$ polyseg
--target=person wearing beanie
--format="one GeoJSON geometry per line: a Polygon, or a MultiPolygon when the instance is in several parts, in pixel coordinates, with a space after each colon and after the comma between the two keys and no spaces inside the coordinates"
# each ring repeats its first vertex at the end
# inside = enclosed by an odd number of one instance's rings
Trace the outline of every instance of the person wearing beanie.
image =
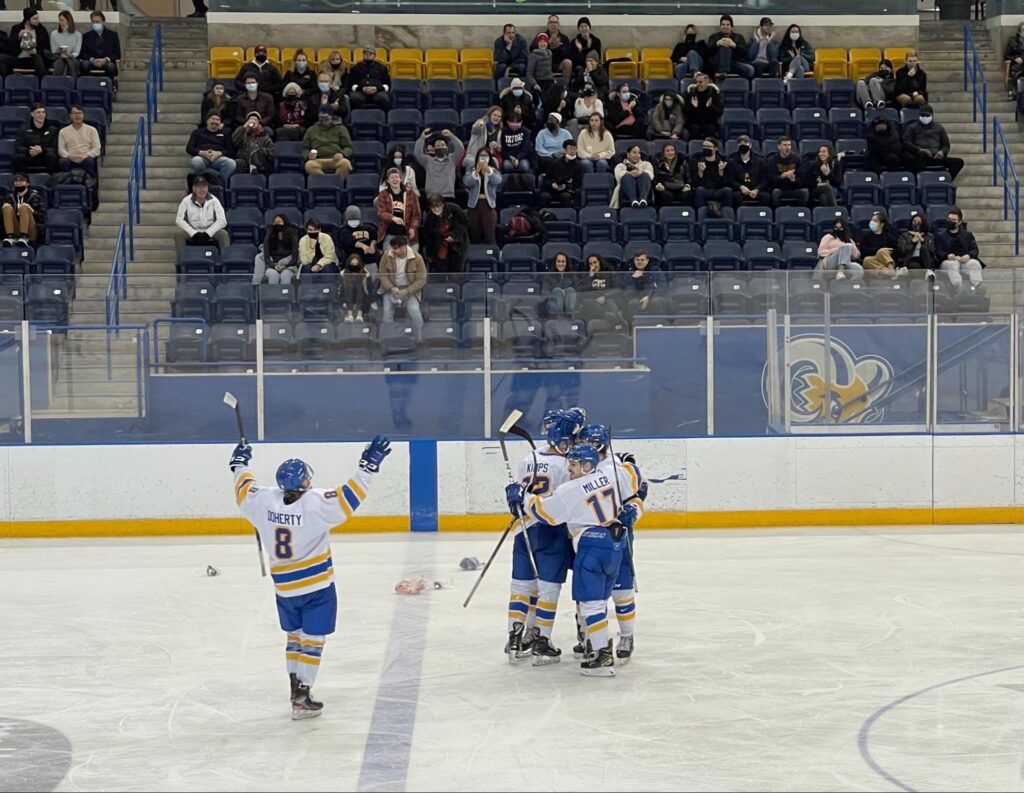
{"type": "Polygon", "coordinates": [[[602,101],[607,99],[610,88],[610,79],[597,51],[592,50],[586,53],[584,60],[583,68],[579,71],[574,73],[570,87],[573,92],[579,95],[589,86],[594,88],[597,98],[602,101]]]}
{"type": "Polygon", "coordinates": [[[964,166],[964,159],[949,157],[950,145],[949,138],[943,125],[933,120],[933,109],[928,103],[922,106],[917,120],[906,125],[903,134],[903,144],[911,159],[911,170],[918,172],[926,170],[947,170],[954,181],[964,166]]]}
{"type": "Polygon", "coordinates": [[[596,56],[596,60],[600,61],[600,57],[603,49],[601,40],[592,33],[591,23],[588,17],[584,16],[578,19],[577,24],[578,35],[573,39],[571,53],[574,73],[583,71],[586,58],[592,54],[596,56]]]}
{"type": "Polygon", "coordinates": [[[377,239],[382,250],[388,250],[390,239],[397,236],[406,237],[414,249],[418,249],[418,238],[420,222],[420,209],[417,194],[402,182],[402,173],[399,168],[392,167],[387,170],[385,176],[385,186],[376,199],[378,223],[377,228],[377,239]]]}
{"type": "Polygon", "coordinates": [[[548,46],[549,39],[546,33],[541,33],[535,38],[536,47],[528,56],[526,75],[526,85],[536,94],[540,95],[552,85],[556,76],[552,69],[552,54],[548,46]]]}
{"type": "Polygon", "coordinates": [[[574,207],[577,194],[582,184],[583,176],[583,169],[578,158],[576,143],[571,137],[563,142],[561,156],[553,158],[547,166],[545,182],[545,189],[542,195],[542,201],[545,206],[568,207],[574,207]]]}
{"type": "Polygon", "coordinates": [[[48,31],[40,22],[38,10],[30,4],[23,12],[23,21],[13,26],[5,45],[5,54],[10,57],[4,59],[4,66],[8,69],[13,67],[22,68],[32,68],[36,75],[41,78],[47,74],[48,67],[47,59],[52,60],[50,39],[48,31]]]}
{"type": "Polygon", "coordinates": [[[535,144],[535,150],[538,157],[538,169],[540,173],[545,174],[554,158],[562,154],[564,143],[573,139],[569,131],[561,127],[562,117],[558,112],[549,113],[545,127],[538,133],[535,144]]]}
{"type": "Polygon", "coordinates": [[[532,124],[535,120],[537,115],[537,99],[533,93],[527,89],[526,84],[522,79],[517,77],[512,79],[510,86],[500,92],[498,105],[502,112],[504,118],[506,119],[515,111],[532,124]]]}
{"type": "Polygon", "coordinates": [[[344,179],[354,169],[350,160],[353,150],[352,142],[347,128],[343,125],[334,123],[335,113],[329,104],[319,107],[318,122],[310,127],[303,137],[301,149],[305,164],[304,169],[307,174],[335,173],[340,179],[344,179]]]}
{"type": "Polygon", "coordinates": [[[889,171],[911,170],[912,157],[904,150],[895,124],[891,122],[883,116],[879,115],[872,120],[867,131],[866,142],[868,169],[879,174],[889,171]]]}
{"type": "Polygon", "coordinates": [[[344,261],[354,254],[359,256],[367,270],[371,275],[376,275],[380,252],[380,248],[377,241],[377,231],[374,225],[363,221],[361,208],[351,204],[345,210],[343,222],[337,234],[339,253],[344,261]]]}

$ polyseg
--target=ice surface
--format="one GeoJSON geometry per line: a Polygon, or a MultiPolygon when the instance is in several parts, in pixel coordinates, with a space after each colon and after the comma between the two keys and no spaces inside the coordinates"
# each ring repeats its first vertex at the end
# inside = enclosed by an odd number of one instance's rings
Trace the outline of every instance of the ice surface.
{"type": "MultiPolygon", "coordinates": [[[[510,666],[503,655],[510,547],[505,548],[468,609],[460,607],[477,574],[458,570],[463,556],[487,557],[495,535],[336,536],[333,547],[340,597],[339,632],[329,639],[315,692],[326,704],[323,718],[290,722],[283,648],[270,581],[261,579],[252,538],[74,541],[6,541],[0,544],[0,627],[0,718],[30,720],[63,732],[73,745],[70,768],[59,790],[953,790],[1021,790],[1024,755],[1024,644],[1022,637],[1024,536],[1008,527],[641,532],[637,542],[639,591],[636,658],[613,679],[582,678],[571,658],[571,600],[563,593],[554,637],[568,657],[551,667],[510,666]],[[409,598],[393,594],[396,581],[415,574],[451,581],[454,587],[409,598]],[[222,571],[216,578],[204,574],[210,563],[222,571]]],[[[0,791],[13,788],[12,764],[0,756],[0,791]]]]}

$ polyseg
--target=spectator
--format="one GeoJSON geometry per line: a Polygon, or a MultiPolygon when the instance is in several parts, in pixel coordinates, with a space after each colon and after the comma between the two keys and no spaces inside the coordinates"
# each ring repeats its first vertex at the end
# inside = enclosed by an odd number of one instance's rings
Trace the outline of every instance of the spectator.
{"type": "Polygon", "coordinates": [[[541,130],[536,139],[535,148],[538,159],[538,170],[545,174],[555,158],[563,154],[565,141],[572,141],[572,135],[566,130],[561,127],[562,117],[560,113],[551,113],[548,117],[545,129],[541,130]]]}
{"type": "Polygon", "coordinates": [[[346,258],[354,254],[359,255],[363,263],[371,274],[376,274],[380,250],[377,240],[377,231],[375,227],[362,221],[362,212],[357,205],[349,205],[346,209],[344,215],[344,224],[339,230],[338,236],[340,249],[346,258]]]}
{"type": "Polygon", "coordinates": [[[301,149],[305,164],[304,169],[307,174],[334,173],[343,180],[353,169],[350,159],[353,151],[352,142],[347,128],[343,125],[334,123],[334,112],[329,105],[319,108],[318,123],[310,127],[303,137],[301,149]]]}
{"type": "Polygon", "coordinates": [[[24,9],[24,22],[13,27],[6,46],[7,52],[5,66],[21,69],[30,68],[40,79],[47,74],[46,58],[51,56],[49,37],[45,28],[40,22],[37,9],[30,6],[24,9]]]}
{"type": "Polygon", "coordinates": [[[1024,71],[1024,21],[1017,26],[1013,35],[1008,39],[1004,51],[1004,59],[1009,61],[1009,72],[1008,76],[1010,83],[1008,98],[1012,100],[1017,98],[1016,86],[1024,71]]]}
{"type": "Polygon", "coordinates": [[[379,192],[385,189],[387,173],[392,168],[400,170],[402,183],[405,187],[411,189],[418,197],[420,193],[417,184],[417,175],[412,165],[412,161],[407,156],[404,144],[398,144],[388,151],[385,157],[380,177],[378,191],[379,192]]]}
{"type": "Polygon", "coordinates": [[[310,68],[308,55],[302,49],[298,49],[294,55],[293,68],[286,73],[282,79],[282,84],[286,87],[290,84],[298,85],[304,97],[312,97],[318,92],[317,75],[314,70],[310,68]]]}
{"type": "Polygon", "coordinates": [[[690,166],[686,159],[679,154],[675,144],[666,141],[663,145],[661,154],[654,165],[654,197],[656,206],[660,207],[672,205],[693,206],[694,202],[693,188],[690,182],[690,166]]]}
{"type": "Polygon", "coordinates": [[[924,269],[933,271],[940,261],[937,253],[934,235],[929,231],[923,215],[917,213],[912,216],[909,228],[902,233],[897,240],[896,259],[897,267],[912,270],[924,269]]]}
{"type": "Polygon", "coordinates": [[[962,273],[966,273],[971,287],[978,287],[982,281],[982,269],[984,265],[979,258],[978,246],[972,232],[968,230],[962,220],[962,211],[958,208],[952,208],[947,214],[947,227],[935,235],[935,248],[942,271],[946,273],[953,287],[957,289],[963,289],[962,273]]]}
{"type": "Polygon", "coordinates": [[[121,58],[121,48],[118,34],[105,26],[105,15],[99,11],[92,11],[90,15],[91,29],[83,35],[81,54],[82,59],[81,68],[83,73],[102,71],[107,77],[114,78],[118,75],[118,63],[121,58]]]}
{"type": "Polygon", "coordinates": [[[222,121],[218,112],[214,110],[208,114],[205,127],[200,127],[192,131],[185,150],[191,157],[190,168],[192,173],[197,174],[207,169],[215,170],[219,175],[222,184],[227,185],[230,178],[236,169],[236,163],[233,158],[234,150],[233,142],[230,136],[223,128],[222,121]]]}
{"type": "Polygon", "coordinates": [[[267,175],[271,172],[271,167],[274,157],[274,144],[262,122],[259,112],[254,110],[232,134],[232,140],[235,150],[235,160],[236,166],[243,173],[259,173],[267,175]]]}
{"type": "Polygon", "coordinates": [[[227,93],[224,81],[216,81],[203,99],[201,106],[201,113],[200,124],[204,125],[211,111],[216,111],[221,119],[226,126],[233,124],[235,117],[234,101],[227,93]]]}
{"type": "Polygon", "coordinates": [[[456,189],[456,181],[458,164],[465,150],[460,140],[454,136],[450,130],[444,130],[435,138],[430,127],[424,129],[414,146],[414,156],[426,173],[424,187],[426,195],[437,194],[447,198],[456,198],[457,192],[464,195],[465,191],[456,189]],[[431,150],[428,154],[428,137],[431,150]]]}
{"type": "Polygon", "coordinates": [[[906,274],[906,268],[896,269],[896,261],[893,255],[897,245],[897,237],[890,228],[888,219],[884,212],[876,211],[871,215],[868,228],[862,235],[859,242],[859,248],[863,268],[867,273],[878,276],[892,277],[897,275],[906,274]]]}
{"type": "Polygon", "coordinates": [[[964,166],[964,160],[957,158],[949,157],[950,142],[944,127],[933,120],[933,112],[931,106],[926,104],[922,106],[917,120],[906,125],[903,134],[903,144],[910,157],[912,170],[916,172],[938,169],[950,171],[951,179],[955,179],[964,166]]]}
{"type": "Polygon", "coordinates": [[[58,15],[58,29],[50,37],[54,55],[53,70],[54,75],[77,78],[80,73],[79,57],[82,49],[82,33],[75,31],[75,25],[71,12],[63,9],[58,15]]]}
{"type": "Polygon", "coordinates": [[[860,256],[859,248],[852,240],[846,224],[840,217],[834,221],[832,230],[823,236],[818,246],[818,261],[816,272],[836,272],[836,279],[841,280],[847,278],[847,271],[856,279],[862,278],[864,269],[862,265],[856,261],[860,256]]]}
{"type": "Polygon", "coordinates": [[[433,195],[428,198],[428,208],[422,234],[423,243],[422,248],[430,272],[451,274],[462,273],[465,269],[469,246],[468,219],[465,211],[453,202],[447,202],[440,196],[433,195]]]}
{"type": "Polygon", "coordinates": [[[307,97],[308,116],[306,122],[307,128],[318,121],[318,109],[324,105],[329,105],[335,112],[335,123],[347,124],[350,116],[349,101],[343,90],[333,87],[330,76],[324,71],[317,78],[316,87],[311,97],[307,97]]]}
{"type": "Polygon", "coordinates": [[[687,87],[686,96],[683,108],[685,128],[691,141],[717,134],[724,109],[720,91],[717,85],[711,82],[707,73],[698,72],[693,83],[687,87]]]}
{"type": "Polygon", "coordinates": [[[533,146],[531,133],[524,125],[521,117],[513,111],[509,116],[501,131],[500,140],[503,173],[519,172],[524,173],[530,173],[532,169],[533,146]]]}
{"type": "Polygon", "coordinates": [[[573,77],[572,84],[573,90],[579,93],[588,85],[594,88],[599,98],[606,97],[609,91],[610,79],[607,70],[602,63],[597,51],[592,50],[587,53],[584,59],[583,69],[573,77]]]}
{"type": "Polygon", "coordinates": [[[535,48],[529,53],[526,72],[526,84],[537,95],[542,95],[554,83],[556,76],[552,68],[552,53],[548,47],[549,39],[546,33],[539,33],[535,40],[535,48]]]}
{"type": "Polygon", "coordinates": [[[610,94],[607,108],[606,123],[613,135],[621,139],[630,138],[642,139],[646,137],[646,122],[647,114],[639,95],[632,90],[628,83],[623,82],[618,89],[610,94]]]}
{"type": "Polygon", "coordinates": [[[923,107],[927,102],[927,75],[919,64],[917,51],[912,51],[906,54],[906,64],[896,72],[894,89],[897,103],[899,107],[906,107],[912,104],[923,107]]]}
{"type": "Polygon", "coordinates": [[[247,78],[251,76],[256,78],[257,91],[250,91],[251,96],[258,92],[269,95],[272,103],[274,97],[280,92],[282,81],[281,75],[277,68],[268,60],[268,50],[265,44],[259,44],[254,49],[254,55],[252,61],[243,64],[235,78],[236,87],[241,91],[249,91],[247,87],[247,78]]]}
{"type": "Polygon", "coordinates": [[[387,67],[375,59],[376,49],[371,45],[365,45],[363,49],[363,60],[352,68],[349,75],[350,87],[349,103],[353,110],[369,106],[387,112],[391,106],[388,93],[390,89],[390,75],[387,67]]]}
{"type": "Polygon", "coordinates": [[[69,110],[70,124],[62,128],[58,134],[57,149],[60,160],[61,171],[68,171],[74,168],[81,168],[94,178],[98,178],[98,159],[102,153],[101,139],[95,127],[84,123],[84,110],[79,105],[72,105],[69,110]]]}
{"type": "Polygon", "coordinates": [[[522,119],[529,119],[531,124],[536,117],[537,110],[534,95],[526,89],[526,85],[522,79],[517,77],[512,79],[510,87],[502,90],[499,96],[499,105],[503,113],[503,117],[507,119],[513,112],[518,113],[522,119]]]}
{"type": "Polygon", "coordinates": [[[541,195],[544,206],[571,207],[575,206],[577,194],[582,184],[583,169],[578,159],[576,142],[570,137],[563,142],[561,156],[553,158],[547,167],[544,191],[541,195]]]}
{"type": "Polygon", "coordinates": [[[380,283],[379,292],[382,296],[383,322],[390,323],[394,321],[395,308],[405,305],[411,322],[419,338],[423,325],[423,319],[420,307],[421,292],[427,281],[427,271],[423,258],[409,247],[407,238],[396,236],[390,240],[390,247],[382,256],[380,264],[380,283]]]}
{"type": "Polygon", "coordinates": [[[306,131],[309,112],[309,104],[302,91],[301,87],[296,82],[290,82],[285,85],[282,94],[282,100],[278,106],[278,118],[280,125],[277,134],[277,139],[281,141],[298,141],[303,139],[306,131]]]}
{"type": "Polygon", "coordinates": [[[753,152],[751,138],[746,135],[741,135],[738,140],[737,152],[728,158],[726,177],[732,194],[732,205],[736,208],[745,205],[771,206],[770,180],[771,176],[764,158],[753,152]]]}
{"type": "Polygon", "coordinates": [[[585,68],[587,54],[593,51],[599,58],[603,50],[601,41],[597,36],[593,35],[591,23],[588,17],[584,16],[578,19],[577,24],[578,35],[572,40],[572,61],[574,73],[583,72],[585,68]]]}
{"type": "Polygon", "coordinates": [[[753,68],[755,77],[774,77],[778,72],[778,67],[780,56],[780,43],[774,37],[774,23],[770,17],[762,17],[758,26],[753,32],[747,51],[747,59],[753,68]]]}
{"type": "Polygon", "coordinates": [[[868,166],[870,170],[880,174],[889,171],[897,171],[904,170],[910,167],[910,157],[905,153],[903,145],[894,125],[882,116],[876,116],[872,121],[866,138],[868,166]]]}
{"type": "Polygon", "coordinates": [[[619,301],[620,291],[617,287],[617,281],[612,267],[598,254],[590,254],[586,260],[586,275],[579,281],[583,291],[577,295],[577,304],[580,308],[579,315],[587,320],[596,319],[606,319],[613,322],[622,322],[621,307],[619,301]]]}
{"type": "Polygon", "coordinates": [[[588,127],[582,130],[577,140],[578,153],[580,158],[580,163],[584,171],[589,173],[598,172],[606,172],[610,170],[610,159],[615,155],[615,147],[613,135],[606,130],[602,116],[596,113],[590,115],[588,127]]]}
{"type": "MultiPolygon", "coordinates": [[[[347,84],[348,67],[338,50],[334,50],[329,54],[327,62],[321,66],[319,80],[325,76],[329,77],[329,90],[338,92],[343,94],[344,90],[347,84]]],[[[321,85],[320,89],[321,93],[325,93],[324,89],[321,85]]]]}
{"type": "Polygon", "coordinates": [[[574,271],[568,256],[565,252],[560,251],[555,254],[548,272],[542,278],[542,291],[546,296],[545,306],[549,317],[561,317],[572,318],[577,299],[576,289],[580,282],[579,274],[574,271]]]}
{"type": "Polygon", "coordinates": [[[732,192],[728,185],[727,171],[727,161],[720,156],[718,142],[714,137],[706,137],[702,143],[702,153],[695,160],[691,167],[691,171],[694,188],[694,204],[697,209],[706,206],[713,217],[720,217],[722,205],[730,205],[732,200],[732,192]]]}
{"type": "Polygon", "coordinates": [[[616,165],[614,172],[616,186],[611,197],[610,206],[616,209],[628,202],[630,207],[646,207],[651,196],[654,177],[654,170],[652,165],[649,161],[642,159],[640,145],[634,144],[627,149],[626,155],[623,161],[616,165]]]}
{"type": "Polygon", "coordinates": [[[808,42],[803,39],[799,25],[792,24],[787,29],[779,48],[779,58],[783,73],[784,82],[788,83],[791,78],[803,78],[805,74],[813,69],[814,57],[814,50],[808,42]]]}
{"type": "Polygon", "coordinates": [[[725,14],[720,17],[719,31],[709,37],[708,42],[709,54],[714,62],[716,77],[737,74],[749,80],[754,77],[754,68],[746,62],[747,44],[743,36],[735,31],[732,16],[725,14]]]}
{"type": "Polygon", "coordinates": [[[369,313],[370,307],[370,291],[371,277],[361,256],[357,253],[352,253],[346,257],[344,267],[341,272],[341,307],[346,312],[342,322],[364,322],[364,312],[369,313]]]}
{"type": "Polygon", "coordinates": [[[531,50],[537,50],[542,35],[547,37],[547,45],[551,53],[553,69],[556,73],[560,72],[563,79],[568,82],[572,72],[572,46],[568,38],[563,35],[560,30],[560,21],[557,14],[552,14],[548,17],[546,30],[538,33],[531,46],[531,50]]]}
{"type": "Polygon", "coordinates": [[[698,32],[696,26],[689,24],[685,27],[683,40],[676,44],[671,54],[670,58],[674,66],[675,78],[680,80],[702,69],[705,61],[708,57],[708,51],[704,42],[698,39],[698,32]]]}
{"type": "Polygon", "coordinates": [[[264,281],[271,284],[288,284],[298,275],[299,269],[298,246],[298,235],[284,214],[274,215],[272,225],[268,229],[262,248],[255,256],[254,265],[253,284],[258,285],[264,281]]]}
{"type": "Polygon", "coordinates": [[[840,163],[830,144],[823,144],[818,147],[817,155],[813,164],[808,170],[807,176],[812,206],[833,207],[837,205],[836,197],[841,181],[841,172],[840,163]]]}
{"type": "Polygon", "coordinates": [[[481,149],[486,149],[493,154],[500,152],[500,139],[503,117],[503,112],[499,106],[493,106],[486,111],[482,117],[473,123],[469,141],[466,147],[466,160],[471,163],[481,149]]]}
{"type": "Polygon", "coordinates": [[[768,157],[767,163],[772,191],[772,202],[776,208],[784,203],[807,207],[809,200],[809,190],[803,186],[806,179],[802,178],[800,157],[793,152],[793,139],[788,136],[781,136],[777,144],[777,152],[768,157]]]}
{"type": "Polygon", "coordinates": [[[515,24],[508,23],[503,26],[503,34],[493,42],[493,58],[495,65],[495,79],[499,79],[513,76],[525,76],[529,54],[527,43],[523,37],[518,34],[515,24]]]}
{"type": "Polygon", "coordinates": [[[603,118],[605,114],[603,102],[598,98],[596,90],[592,84],[584,85],[576,99],[574,105],[574,120],[576,123],[578,137],[578,128],[583,125],[589,123],[589,118],[596,113],[603,118]]]}
{"type": "Polygon", "coordinates": [[[659,293],[664,291],[666,286],[664,276],[660,268],[652,263],[646,251],[640,249],[635,251],[630,264],[629,275],[625,280],[624,287],[627,303],[627,312],[631,317],[640,314],[669,314],[668,299],[660,297],[659,293]]]}
{"type": "Polygon", "coordinates": [[[210,195],[207,180],[203,175],[199,174],[192,179],[192,191],[182,199],[176,213],[176,228],[173,234],[178,259],[185,245],[215,245],[222,250],[231,243],[226,230],[227,222],[223,206],[215,196],[210,195]]]}
{"type": "Polygon", "coordinates": [[[651,116],[650,137],[654,139],[685,140],[687,136],[684,127],[684,120],[683,101],[680,95],[674,91],[667,91],[659,99],[651,116]]]}
{"type": "Polygon", "coordinates": [[[386,173],[386,186],[379,194],[376,200],[378,227],[377,237],[381,250],[387,250],[390,238],[394,236],[403,236],[414,248],[418,246],[420,218],[419,202],[416,193],[403,183],[401,171],[397,168],[390,168],[386,173]]]}
{"type": "Polygon", "coordinates": [[[244,79],[244,93],[240,95],[234,100],[235,112],[235,128],[243,125],[252,112],[257,112],[260,116],[262,126],[272,135],[271,131],[276,123],[276,115],[273,96],[269,93],[260,91],[257,76],[253,74],[247,74],[244,79]]]}
{"type": "Polygon", "coordinates": [[[14,245],[31,246],[45,239],[45,230],[47,206],[46,200],[35,188],[31,187],[26,173],[16,172],[13,178],[13,190],[3,199],[2,212],[5,236],[2,244],[7,247],[14,245]]]}
{"type": "Polygon", "coordinates": [[[497,221],[497,193],[503,178],[488,149],[480,149],[473,160],[467,162],[467,167],[463,179],[463,183],[468,191],[468,225],[470,242],[474,244],[483,243],[494,244],[497,221]]]}
{"type": "Polygon", "coordinates": [[[29,124],[18,133],[15,143],[13,167],[16,172],[54,174],[58,169],[58,128],[47,121],[45,105],[38,103],[32,107],[29,124]]]}
{"type": "Polygon", "coordinates": [[[877,71],[866,78],[858,80],[856,87],[856,95],[858,103],[865,109],[870,109],[876,107],[881,108],[895,102],[895,78],[892,71],[892,62],[883,58],[879,63],[877,71]]]}
{"type": "Polygon", "coordinates": [[[298,244],[298,251],[300,270],[300,278],[303,267],[313,274],[335,274],[339,273],[338,259],[334,242],[330,234],[323,231],[321,223],[317,217],[310,217],[306,223],[306,233],[300,240],[298,244]]]}

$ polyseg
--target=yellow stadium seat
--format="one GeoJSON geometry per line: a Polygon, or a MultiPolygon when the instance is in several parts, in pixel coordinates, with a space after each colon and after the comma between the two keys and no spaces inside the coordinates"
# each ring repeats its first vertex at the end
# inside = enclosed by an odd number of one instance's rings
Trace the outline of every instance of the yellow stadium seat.
{"type": "Polygon", "coordinates": [[[456,49],[438,48],[426,49],[425,55],[426,79],[459,79],[459,54],[456,49]]]}
{"type": "Polygon", "coordinates": [[[461,79],[478,78],[492,79],[494,74],[493,51],[487,48],[466,48],[461,51],[460,63],[461,79]]]}
{"type": "Polygon", "coordinates": [[[606,62],[616,58],[629,57],[629,62],[608,63],[609,80],[616,80],[637,78],[639,74],[638,63],[639,59],[638,50],[631,48],[607,48],[603,56],[606,62]]]}
{"type": "Polygon", "coordinates": [[[674,73],[673,65],[670,58],[672,51],[668,48],[643,48],[640,53],[640,75],[642,79],[667,78],[672,78],[674,73]]]}
{"type": "Polygon", "coordinates": [[[422,49],[417,48],[393,48],[390,53],[390,72],[392,78],[399,78],[422,79],[424,66],[422,49]]]}
{"type": "Polygon", "coordinates": [[[898,70],[901,66],[905,65],[906,55],[916,49],[912,47],[891,47],[885,49],[884,54],[885,58],[892,61],[894,70],[898,70]]]}
{"type": "Polygon", "coordinates": [[[244,62],[245,55],[242,47],[220,46],[210,48],[209,69],[209,76],[213,78],[234,78],[244,62]]]}
{"type": "Polygon", "coordinates": [[[863,79],[877,71],[878,64],[881,59],[881,50],[873,48],[854,48],[849,51],[848,76],[854,80],[863,79]]]}
{"type": "MultiPolygon", "coordinates": [[[[267,59],[281,71],[281,60],[279,48],[267,46],[267,59]]],[[[246,49],[246,61],[250,61],[253,59],[255,47],[254,46],[246,49]]]]}
{"type": "Polygon", "coordinates": [[[847,51],[841,48],[825,48],[815,51],[814,76],[821,82],[827,78],[846,78],[848,58],[847,51]]]}

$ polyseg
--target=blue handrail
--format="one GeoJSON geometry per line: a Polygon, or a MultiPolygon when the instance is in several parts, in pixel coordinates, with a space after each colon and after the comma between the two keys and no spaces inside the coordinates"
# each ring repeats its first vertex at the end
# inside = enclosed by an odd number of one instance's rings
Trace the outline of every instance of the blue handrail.
{"type": "Polygon", "coordinates": [[[969,23],[965,23],[963,27],[963,91],[968,91],[968,76],[970,76],[972,95],[972,121],[978,122],[979,108],[981,113],[983,152],[987,152],[987,82],[985,77],[984,70],[969,23]]]}
{"type": "Polygon", "coordinates": [[[158,24],[155,29],[151,49],[150,59],[148,64],[145,90],[146,104],[147,138],[147,152],[152,156],[153,150],[153,125],[159,121],[158,94],[163,91],[163,67],[162,26],[158,24]]]}
{"type": "Polygon", "coordinates": [[[147,126],[144,118],[140,116],[137,126],[135,139],[130,164],[127,188],[128,210],[128,255],[131,260],[135,259],[134,240],[134,228],[136,224],[141,224],[141,191],[147,187],[146,170],[146,151],[144,147],[144,142],[147,126]]]}
{"type": "Polygon", "coordinates": [[[1011,154],[1008,147],[1001,123],[997,116],[993,116],[993,186],[997,186],[1001,177],[1003,188],[1003,220],[1008,219],[1011,207],[1014,215],[1014,234],[1015,256],[1020,256],[1020,183],[1011,154]]]}
{"type": "Polygon", "coordinates": [[[105,314],[107,326],[119,327],[119,303],[121,299],[127,297],[127,258],[125,224],[121,223],[119,230],[112,259],[111,271],[105,296],[105,314]]]}

